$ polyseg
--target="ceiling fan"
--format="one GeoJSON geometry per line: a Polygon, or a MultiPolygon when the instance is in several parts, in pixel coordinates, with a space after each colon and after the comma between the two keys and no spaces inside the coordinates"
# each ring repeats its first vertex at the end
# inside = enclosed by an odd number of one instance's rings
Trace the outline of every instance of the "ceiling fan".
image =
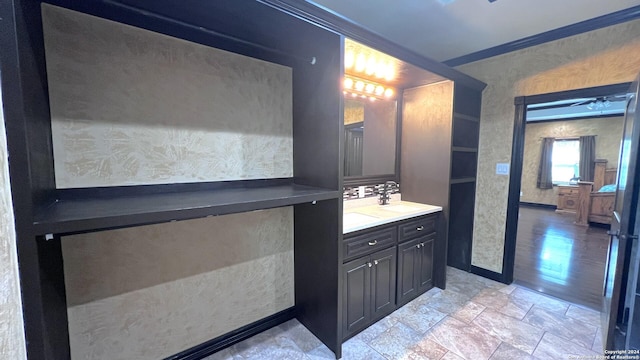
{"type": "Polygon", "coordinates": [[[587,104],[587,109],[592,110],[601,110],[610,107],[612,102],[620,101],[624,101],[626,98],[626,94],[616,94],[618,95],[604,96],[597,97],[586,99],[579,99],[581,100],[570,105],[571,107],[583,105],[587,104]]]}

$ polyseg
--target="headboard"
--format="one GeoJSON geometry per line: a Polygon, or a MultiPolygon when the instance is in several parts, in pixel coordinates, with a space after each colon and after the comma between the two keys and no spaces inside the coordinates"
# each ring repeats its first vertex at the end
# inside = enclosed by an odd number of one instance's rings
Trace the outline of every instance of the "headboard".
{"type": "Polygon", "coordinates": [[[596,159],[595,162],[594,178],[593,185],[593,191],[595,192],[599,190],[604,185],[616,183],[617,169],[615,168],[606,168],[608,160],[604,159],[596,159]]]}

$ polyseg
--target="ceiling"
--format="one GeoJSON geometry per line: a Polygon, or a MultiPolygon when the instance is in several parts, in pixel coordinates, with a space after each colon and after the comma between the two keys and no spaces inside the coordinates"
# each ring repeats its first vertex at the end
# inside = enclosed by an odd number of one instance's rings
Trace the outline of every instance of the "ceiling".
{"type": "Polygon", "coordinates": [[[593,18],[640,5],[640,0],[499,0],[492,2],[484,0],[312,0],[315,4],[347,18],[379,34],[388,39],[420,54],[438,61],[444,61],[466,55],[593,18]]]}

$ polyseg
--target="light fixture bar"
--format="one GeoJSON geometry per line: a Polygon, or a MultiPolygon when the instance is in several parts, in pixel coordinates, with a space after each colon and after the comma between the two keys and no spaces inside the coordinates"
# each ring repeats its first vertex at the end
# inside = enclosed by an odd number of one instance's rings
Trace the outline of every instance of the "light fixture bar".
{"type": "Polygon", "coordinates": [[[391,87],[378,83],[349,75],[345,75],[343,82],[343,91],[345,95],[349,95],[356,97],[374,99],[383,99],[388,100],[395,99],[395,90],[391,87]]]}

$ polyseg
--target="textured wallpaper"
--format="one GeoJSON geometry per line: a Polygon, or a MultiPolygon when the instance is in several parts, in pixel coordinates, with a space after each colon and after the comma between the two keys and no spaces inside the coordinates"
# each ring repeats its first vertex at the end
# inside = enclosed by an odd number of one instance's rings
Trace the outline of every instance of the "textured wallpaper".
{"type": "Polygon", "coordinates": [[[13,211],[8,168],[8,159],[4,118],[3,114],[2,97],[0,92],[0,213],[0,359],[11,359],[19,360],[26,359],[26,355],[21,302],[18,267],[17,262],[16,241],[13,211]]]}
{"type": "Polygon", "coordinates": [[[509,177],[495,174],[496,162],[510,162],[514,117],[514,97],[604,85],[632,81],[640,70],[640,19],[625,23],[589,32],[461,66],[458,69],[489,84],[483,94],[480,134],[478,176],[476,198],[472,265],[498,272],[502,271],[509,177]]]}
{"type": "Polygon", "coordinates": [[[254,179],[292,176],[292,72],[290,68],[223,51],[45,4],[43,10],[46,56],[51,108],[56,180],[58,188],[254,179]]]}
{"type": "Polygon", "coordinates": [[[612,118],[589,119],[553,122],[530,123],[526,125],[521,190],[523,194],[520,198],[521,201],[542,204],[557,205],[557,187],[550,189],[538,189],[536,185],[537,175],[540,158],[542,137],[576,137],[586,135],[596,135],[596,159],[608,159],[607,167],[617,167],[619,151],[623,127],[624,117],[610,117],[612,118]]]}
{"type": "Polygon", "coordinates": [[[73,359],[153,359],[164,358],[294,305],[293,222],[293,207],[274,209],[71,236],[62,239],[67,294],[71,350],[73,359]]]}

